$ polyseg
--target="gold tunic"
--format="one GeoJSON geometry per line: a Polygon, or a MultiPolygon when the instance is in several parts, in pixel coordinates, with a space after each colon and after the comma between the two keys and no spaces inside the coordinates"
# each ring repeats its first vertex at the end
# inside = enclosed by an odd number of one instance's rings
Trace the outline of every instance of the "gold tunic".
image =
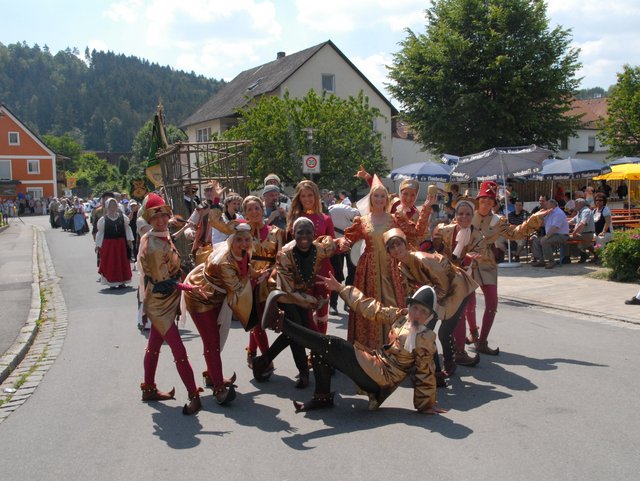
{"type": "Polygon", "coordinates": [[[158,237],[149,232],[142,237],[138,254],[140,263],[145,277],[144,286],[144,306],[145,312],[155,328],[164,335],[171,326],[179,312],[180,292],[176,288],[168,294],[154,293],[153,289],[155,284],[165,281],[180,280],[180,255],[169,237],[158,237]]]}
{"type": "Polygon", "coordinates": [[[215,308],[219,308],[226,299],[236,319],[240,321],[245,329],[248,324],[253,302],[249,270],[243,278],[237,262],[229,250],[225,255],[218,257],[215,252],[209,255],[206,261],[195,268],[189,273],[185,281],[189,284],[202,287],[207,295],[205,300],[191,292],[185,291],[185,301],[189,312],[196,313],[206,312],[215,308]]]}
{"type": "Polygon", "coordinates": [[[312,242],[316,252],[311,278],[307,281],[303,280],[302,274],[298,268],[294,255],[295,240],[285,245],[278,254],[276,263],[277,275],[277,288],[288,294],[279,299],[279,302],[291,304],[295,304],[307,309],[315,308],[317,301],[316,297],[307,293],[313,290],[316,280],[316,276],[321,270],[324,260],[334,255],[336,247],[331,236],[321,236],[312,242]]]}
{"type": "Polygon", "coordinates": [[[421,252],[410,252],[408,263],[400,263],[400,269],[407,283],[407,295],[412,295],[417,288],[424,285],[429,285],[434,288],[437,298],[437,314],[439,319],[444,320],[449,319],[456,313],[464,299],[470,294],[474,292],[478,285],[463,269],[453,264],[445,257],[439,254],[432,254],[421,252]]]}
{"type": "Polygon", "coordinates": [[[403,348],[409,332],[407,310],[395,307],[384,307],[376,299],[365,297],[356,287],[346,286],[340,290],[340,297],[356,312],[371,322],[379,324],[392,324],[388,339],[389,343],[379,349],[372,350],[366,348],[359,344],[355,344],[355,354],[359,364],[369,377],[377,383],[388,394],[395,390],[409,374],[411,369],[415,365],[415,380],[413,401],[415,409],[422,410],[435,406],[436,400],[436,387],[434,355],[436,351],[436,335],[430,328],[416,334],[415,348],[410,352],[403,348]]]}
{"type": "MultiPolygon", "coordinates": [[[[274,225],[267,226],[268,230],[268,234],[264,240],[261,239],[260,231],[265,227],[251,224],[251,230],[253,246],[251,265],[256,272],[267,267],[271,268],[275,267],[277,253],[280,251],[285,243],[285,232],[281,229],[274,225]]],[[[275,288],[275,278],[270,277],[265,281],[258,285],[258,302],[265,302],[270,291],[275,288]]]]}

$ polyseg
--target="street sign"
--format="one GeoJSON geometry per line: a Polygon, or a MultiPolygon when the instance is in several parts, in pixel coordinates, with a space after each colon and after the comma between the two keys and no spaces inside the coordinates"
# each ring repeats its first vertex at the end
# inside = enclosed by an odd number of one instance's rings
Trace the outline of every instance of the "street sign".
{"type": "Polygon", "coordinates": [[[321,172],[320,167],[320,156],[318,155],[311,154],[303,156],[303,173],[308,173],[313,174],[321,172]]]}

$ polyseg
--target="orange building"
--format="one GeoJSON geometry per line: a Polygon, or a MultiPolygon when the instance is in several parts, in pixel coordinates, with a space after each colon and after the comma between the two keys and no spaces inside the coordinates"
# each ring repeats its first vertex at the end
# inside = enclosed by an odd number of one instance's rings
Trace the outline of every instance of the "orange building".
{"type": "Polygon", "coordinates": [[[33,199],[59,196],[56,175],[56,154],[35,134],[18,119],[4,104],[0,104],[0,198],[14,198],[20,194],[28,195],[33,199]]]}

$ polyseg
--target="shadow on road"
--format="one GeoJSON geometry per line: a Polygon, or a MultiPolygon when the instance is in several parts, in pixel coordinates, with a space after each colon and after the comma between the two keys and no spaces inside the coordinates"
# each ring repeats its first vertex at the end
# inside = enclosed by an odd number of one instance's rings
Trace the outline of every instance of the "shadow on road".
{"type": "Polygon", "coordinates": [[[193,416],[184,416],[182,413],[182,407],[168,406],[159,402],[148,404],[158,411],[153,413],[152,417],[154,424],[154,435],[164,442],[170,447],[174,449],[189,449],[198,446],[201,442],[201,437],[206,436],[217,436],[221,437],[230,433],[227,431],[203,431],[202,426],[197,415],[193,416]]]}

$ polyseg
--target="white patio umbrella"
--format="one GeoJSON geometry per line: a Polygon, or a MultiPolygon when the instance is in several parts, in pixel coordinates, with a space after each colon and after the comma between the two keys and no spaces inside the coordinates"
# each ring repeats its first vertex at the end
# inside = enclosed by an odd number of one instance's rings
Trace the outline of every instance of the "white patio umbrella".
{"type": "MultiPolygon", "coordinates": [[[[480,181],[491,180],[502,181],[503,187],[506,193],[506,178],[511,177],[524,177],[535,173],[541,170],[545,160],[553,155],[553,151],[533,145],[518,147],[502,147],[494,148],[478,153],[460,157],[457,165],[452,173],[452,178],[464,181],[476,180],[480,181]]],[[[502,267],[520,267],[519,263],[506,262],[498,265],[502,267]]],[[[508,242],[508,255],[511,259],[511,251],[510,242],[508,242]]]]}

